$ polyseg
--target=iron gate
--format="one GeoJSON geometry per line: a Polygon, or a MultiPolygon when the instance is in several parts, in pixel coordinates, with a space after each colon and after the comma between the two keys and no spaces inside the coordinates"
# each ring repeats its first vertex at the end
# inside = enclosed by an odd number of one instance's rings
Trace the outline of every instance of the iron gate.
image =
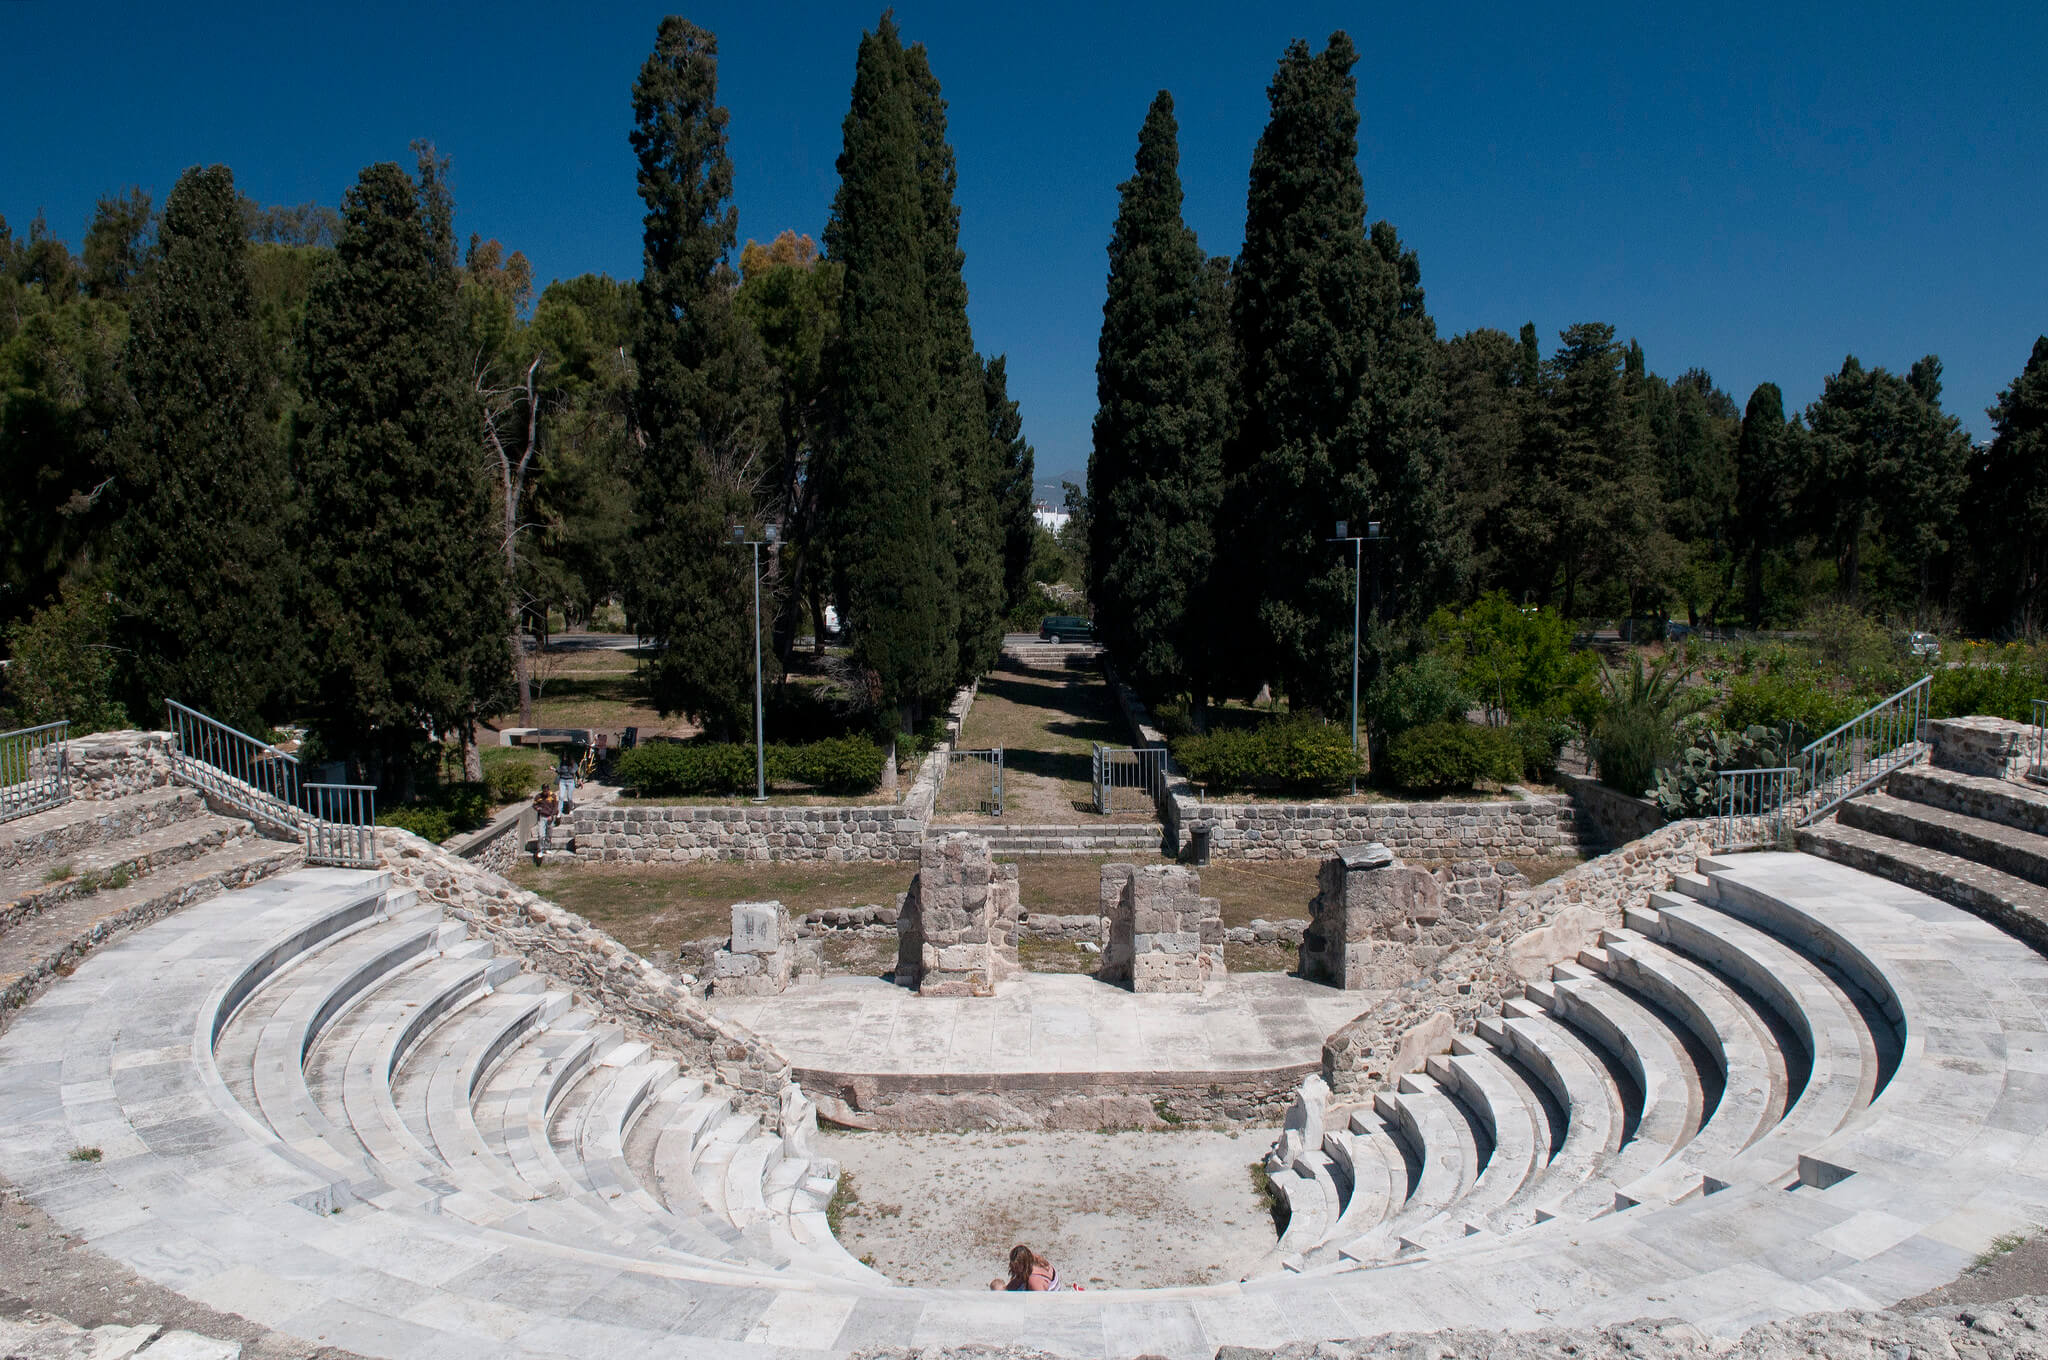
{"type": "Polygon", "coordinates": [[[1095,744],[1092,749],[1092,778],[1097,814],[1107,815],[1121,811],[1156,812],[1165,795],[1167,750],[1163,747],[1117,748],[1095,744]]]}
{"type": "Polygon", "coordinates": [[[1003,811],[1004,779],[1004,748],[983,749],[950,751],[944,767],[936,801],[936,812],[972,812],[1000,816],[1003,811]]]}

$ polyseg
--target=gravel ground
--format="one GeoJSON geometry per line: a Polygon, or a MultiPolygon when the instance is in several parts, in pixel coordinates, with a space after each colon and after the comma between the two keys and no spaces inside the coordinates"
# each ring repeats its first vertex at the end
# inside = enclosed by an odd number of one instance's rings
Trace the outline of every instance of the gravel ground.
{"type": "Polygon", "coordinates": [[[1004,1273],[1010,1247],[1021,1241],[1054,1262],[1064,1281],[1094,1288],[1137,1288],[1238,1280],[1272,1250],[1277,1239],[1272,1217],[1254,1186],[1249,1166],[1269,1147],[1269,1136],[1206,1131],[1160,1133],[826,1133],[819,1138],[818,1152],[842,1162],[857,1200],[846,1208],[838,1230],[841,1243],[898,1283],[973,1289],[1004,1273]]]}

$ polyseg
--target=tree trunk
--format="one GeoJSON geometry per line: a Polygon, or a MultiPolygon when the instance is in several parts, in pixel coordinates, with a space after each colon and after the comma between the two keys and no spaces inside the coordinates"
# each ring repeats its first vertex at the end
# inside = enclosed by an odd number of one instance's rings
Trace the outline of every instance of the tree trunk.
{"type": "Polygon", "coordinates": [[[460,735],[464,779],[471,782],[480,782],[484,778],[479,745],[476,736],[476,722],[472,719],[464,722],[460,735]]]}

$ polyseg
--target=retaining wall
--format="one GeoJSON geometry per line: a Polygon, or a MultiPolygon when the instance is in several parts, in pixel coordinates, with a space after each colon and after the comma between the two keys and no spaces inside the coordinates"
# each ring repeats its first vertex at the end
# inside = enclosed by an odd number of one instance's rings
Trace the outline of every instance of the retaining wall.
{"type": "Polygon", "coordinates": [[[1585,842],[1609,846],[1623,845],[1650,834],[1665,824],[1667,820],[1661,808],[1649,799],[1630,795],[1602,784],[1596,778],[1559,771],[1555,780],[1571,797],[1578,812],[1580,832],[1585,842]]]}

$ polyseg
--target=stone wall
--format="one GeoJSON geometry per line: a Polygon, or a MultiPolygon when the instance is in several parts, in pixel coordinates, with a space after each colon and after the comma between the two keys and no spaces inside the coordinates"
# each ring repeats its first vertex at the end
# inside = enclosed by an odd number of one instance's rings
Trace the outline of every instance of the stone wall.
{"type": "Polygon", "coordinates": [[[1435,1053],[1445,1051],[1454,1033],[1472,1033],[1479,1018],[1499,1016],[1503,1002],[1519,994],[1523,982],[1544,979],[1551,965],[1595,944],[1602,929],[1620,927],[1625,908],[1645,905],[1652,891],[1668,889],[1677,874],[1689,872],[1713,849],[1705,822],[1676,822],[1534,888],[1503,893],[1498,910],[1473,922],[1470,938],[1447,949],[1427,970],[1331,1036],[1323,1050],[1323,1077],[1337,1094],[1355,1099],[1385,1087],[1435,1053]]]}
{"type": "Polygon", "coordinates": [[[1576,813],[1568,798],[1515,790],[1507,800],[1463,803],[1444,802],[1352,804],[1211,803],[1175,791],[1172,797],[1183,847],[1197,833],[1207,830],[1211,859],[1273,860],[1315,858],[1333,853],[1342,845],[1377,842],[1408,860],[1453,861],[1481,857],[1492,859],[1547,858],[1575,854],[1579,847],[1576,813]]]}
{"type": "Polygon", "coordinates": [[[72,738],[64,743],[73,800],[107,801],[171,783],[172,733],[123,730],[72,738]]]}
{"type": "Polygon", "coordinates": [[[1114,894],[1115,906],[1105,911],[1108,922],[1099,976],[1104,981],[1129,985],[1134,992],[1200,992],[1209,981],[1219,981],[1226,975],[1219,901],[1201,896],[1197,872],[1179,865],[1106,864],[1102,867],[1100,896],[1106,904],[1114,894]]]}
{"type": "Polygon", "coordinates": [[[1315,1071],[1313,1064],[1296,1064],[1257,1071],[1141,1072],[1064,1072],[977,1074],[846,1074],[798,1068],[793,1075],[827,1118],[859,1129],[983,1131],[990,1128],[1095,1131],[1110,1129],[1162,1129],[1189,1124],[1266,1127],[1280,1119],[1300,1082],[1315,1071]]]}
{"type": "Polygon", "coordinates": [[[924,996],[991,996],[1001,979],[1017,971],[1018,920],[1020,912],[1017,866],[994,864],[987,839],[959,831],[924,842],[918,872],[900,910],[897,924],[899,945],[895,977],[899,984],[914,987],[924,996]]]}
{"type": "Polygon", "coordinates": [[[2024,776],[2031,763],[2036,731],[2030,724],[1995,717],[1973,716],[1928,721],[1925,726],[1931,746],[1931,762],[1938,767],[1962,773],[1993,777],[2024,776]]]}
{"type": "Polygon", "coordinates": [[[1577,824],[1583,843],[1608,847],[1622,845],[1651,833],[1665,824],[1666,818],[1661,808],[1649,799],[1630,795],[1608,787],[1592,777],[1559,771],[1555,780],[1572,798],[1577,814],[1577,824]]]}
{"type": "Polygon", "coordinates": [[[908,793],[896,803],[828,804],[809,806],[579,805],[570,815],[576,858],[588,862],[793,861],[883,861],[916,859],[928,828],[944,764],[976,695],[975,685],[958,690],[946,711],[947,742],[926,756],[908,793]]]}
{"type": "Polygon", "coordinates": [[[447,848],[460,857],[498,874],[503,874],[521,858],[535,830],[535,819],[530,804],[506,811],[489,825],[469,835],[447,843],[447,848]]]}
{"type": "Polygon", "coordinates": [[[450,916],[465,922],[477,935],[524,959],[530,969],[581,995],[637,1038],[658,1042],[678,1052],[690,1067],[712,1070],[752,1113],[778,1110],[779,1092],[789,1077],[789,1065],[769,1044],[743,1027],[708,1014],[690,990],[581,917],[516,886],[496,874],[403,830],[380,827],[376,834],[381,867],[391,871],[395,886],[416,888],[422,896],[441,903],[450,916]]]}

